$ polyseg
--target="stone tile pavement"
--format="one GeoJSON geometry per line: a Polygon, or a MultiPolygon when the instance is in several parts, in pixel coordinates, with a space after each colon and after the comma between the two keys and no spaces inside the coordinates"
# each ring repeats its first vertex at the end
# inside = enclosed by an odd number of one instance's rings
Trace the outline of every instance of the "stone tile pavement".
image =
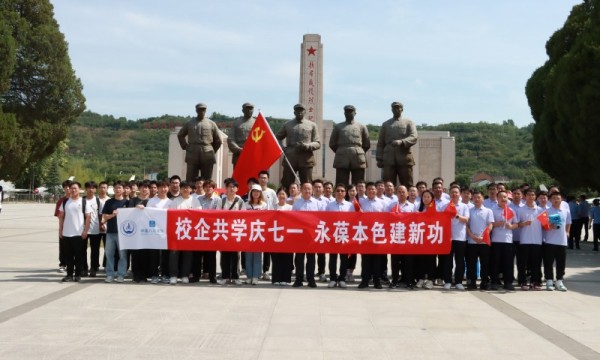
{"type": "Polygon", "coordinates": [[[590,243],[584,243],[581,250],[568,252],[566,281],[569,292],[445,292],[438,287],[433,290],[357,290],[354,284],[347,289],[329,289],[322,282],[317,289],[274,287],[264,281],[258,286],[213,286],[205,283],[178,286],[125,283],[104,284],[103,278],[86,278],[80,283],[59,283],[62,275],[57,272],[57,220],[52,216],[53,204],[4,204],[0,217],[0,359],[7,359],[304,359],[507,359],[600,359],[600,254],[591,251],[590,243]]]}

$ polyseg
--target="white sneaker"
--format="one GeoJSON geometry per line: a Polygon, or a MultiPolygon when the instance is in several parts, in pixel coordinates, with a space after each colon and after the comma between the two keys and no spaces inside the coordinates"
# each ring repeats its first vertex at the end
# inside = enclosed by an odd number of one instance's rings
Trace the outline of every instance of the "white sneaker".
{"type": "Polygon", "coordinates": [[[556,290],[561,291],[567,291],[567,287],[564,285],[563,280],[557,280],[556,285],[556,290]]]}
{"type": "Polygon", "coordinates": [[[421,279],[419,280],[418,281],[415,287],[418,288],[422,288],[424,285],[425,281],[421,279]]]}
{"type": "Polygon", "coordinates": [[[177,283],[177,277],[170,277],[170,279],[169,283],[172,285],[176,285],[177,283]]]}
{"type": "Polygon", "coordinates": [[[117,283],[123,283],[124,281],[124,277],[122,276],[118,276],[116,280],[117,283]]]}
{"type": "Polygon", "coordinates": [[[59,273],[65,273],[66,271],[65,267],[64,266],[60,266],[58,270],[59,273]]]}
{"type": "Polygon", "coordinates": [[[182,283],[185,284],[189,284],[189,278],[185,276],[182,278],[182,283]]]}
{"type": "Polygon", "coordinates": [[[451,288],[451,283],[446,283],[443,285],[443,289],[446,290],[450,290],[451,288]]]}
{"type": "Polygon", "coordinates": [[[424,283],[424,287],[425,289],[429,289],[429,290],[433,289],[434,283],[433,285],[433,281],[429,280],[426,280],[424,283]]]}
{"type": "Polygon", "coordinates": [[[251,280],[251,284],[254,285],[258,285],[258,278],[252,278],[251,280]]]}
{"type": "Polygon", "coordinates": [[[546,285],[546,289],[547,291],[551,291],[555,290],[554,283],[553,285],[553,280],[547,280],[546,285]]]}
{"type": "Polygon", "coordinates": [[[105,278],[105,282],[108,283],[112,283],[114,279],[113,276],[108,276],[105,278]]]}
{"type": "Polygon", "coordinates": [[[462,283],[458,283],[460,284],[456,284],[456,289],[462,291],[466,290],[465,289],[462,283]]]}
{"type": "Polygon", "coordinates": [[[347,281],[350,282],[355,282],[355,279],[353,274],[352,273],[348,273],[347,276],[347,281]]]}
{"type": "Polygon", "coordinates": [[[325,274],[321,274],[319,278],[320,281],[323,282],[327,282],[327,278],[325,274]]]}
{"type": "Polygon", "coordinates": [[[236,279],[233,281],[235,285],[242,285],[242,281],[240,279],[236,279]]]}
{"type": "Polygon", "coordinates": [[[153,276],[151,280],[151,283],[154,284],[158,284],[159,280],[160,279],[156,276],[153,276]]]}
{"type": "Polygon", "coordinates": [[[220,279],[216,282],[220,285],[226,285],[227,281],[226,279],[220,279]]]}
{"type": "Polygon", "coordinates": [[[435,279],[435,285],[441,286],[445,284],[444,283],[442,279],[435,279]]]}
{"type": "Polygon", "coordinates": [[[170,280],[171,279],[167,276],[163,276],[162,281],[165,284],[169,284],[170,280]]]}
{"type": "Polygon", "coordinates": [[[340,281],[338,284],[339,287],[342,288],[347,288],[346,282],[344,281],[340,281]]]}
{"type": "Polygon", "coordinates": [[[336,281],[330,281],[328,285],[328,288],[334,288],[336,285],[336,281]]]}
{"type": "Polygon", "coordinates": [[[271,279],[271,278],[267,272],[264,272],[262,275],[262,279],[266,281],[270,281],[271,279]]]}

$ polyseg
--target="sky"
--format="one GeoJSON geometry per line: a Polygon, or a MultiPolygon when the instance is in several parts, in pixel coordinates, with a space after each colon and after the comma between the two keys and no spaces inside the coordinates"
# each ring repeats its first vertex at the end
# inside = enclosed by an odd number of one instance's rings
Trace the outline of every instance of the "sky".
{"type": "Polygon", "coordinates": [[[195,103],[207,103],[209,114],[216,112],[231,116],[241,116],[241,105],[250,100],[266,117],[293,118],[293,106],[299,99],[300,46],[304,34],[320,34],[323,45],[323,115],[326,120],[343,121],[343,105],[352,104],[358,109],[356,119],[365,124],[380,124],[391,117],[390,102],[401,101],[404,105],[404,115],[419,124],[433,125],[454,122],[501,122],[510,118],[520,127],[533,122],[524,91],[525,85],[532,72],[546,62],[545,44],[549,37],[564,24],[576,0],[516,0],[494,1],[459,0],[380,0],[376,1],[306,0],[205,1],[195,0],[161,1],[157,0],[97,1],[51,0],[58,23],[68,42],[71,61],[77,75],[83,83],[87,109],[102,114],[137,119],[165,115],[195,116],[195,103]]]}

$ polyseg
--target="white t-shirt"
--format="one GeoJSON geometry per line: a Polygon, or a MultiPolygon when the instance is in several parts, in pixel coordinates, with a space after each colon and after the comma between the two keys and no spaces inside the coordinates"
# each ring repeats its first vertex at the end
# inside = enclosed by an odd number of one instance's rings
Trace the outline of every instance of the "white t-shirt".
{"type": "Polygon", "coordinates": [[[99,228],[99,219],[98,215],[101,210],[98,205],[99,201],[97,201],[95,195],[92,199],[88,199],[86,196],[86,207],[89,207],[91,210],[90,223],[89,234],[98,234],[100,233],[99,228]]]}
{"type": "Polygon", "coordinates": [[[266,189],[262,191],[264,198],[268,205],[268,209],[273,209],[277,206],[278,202],[277,196],[274,190],[270,188],[266,188],[266,189]]]}
{"type": "Polygon", "coordinates": [[[169,208],[174,209],[200,209],[202,208],[200,203],[197,198],[193,198],[191,195],[188,199],[184,199],[181,197],[174,198],[169,205],[169,208]]]}
{"type": "Polygon", "coordinates": [[[147,205],[147,207],[158,208],[165,209],[169,208],[170,202],[171,204],[171,198],[170,200],[167,196],[165,199],[161,199],[157,197],[152,197],[154,198],[149,199],[147,205]]]}
{"type": "MultiPolygon", "coordinates": [[[[80,196],[77,200],[68,199],[64,207],[64,211],[62,204],[58,211],[63,212],[64,218],[62,233],[63,236],[68,237],[73,237],[80,236],[83,232],[85,223],[85,219],[82,208],[83,204],[83,200],[80,196]]],[[[91,213],[90,202],[86,201],[86,206],[85,213],[87,214],[91,213]]]]}

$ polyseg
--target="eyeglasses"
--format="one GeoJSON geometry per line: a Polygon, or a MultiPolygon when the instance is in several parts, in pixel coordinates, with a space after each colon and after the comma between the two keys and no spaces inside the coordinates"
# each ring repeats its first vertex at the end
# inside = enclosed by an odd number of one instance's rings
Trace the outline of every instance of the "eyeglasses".
{"type": "Polygon", "coordinates": [[[342,189],[337,189],[336,192],[346,192],[346,190],[342,189]]]}

